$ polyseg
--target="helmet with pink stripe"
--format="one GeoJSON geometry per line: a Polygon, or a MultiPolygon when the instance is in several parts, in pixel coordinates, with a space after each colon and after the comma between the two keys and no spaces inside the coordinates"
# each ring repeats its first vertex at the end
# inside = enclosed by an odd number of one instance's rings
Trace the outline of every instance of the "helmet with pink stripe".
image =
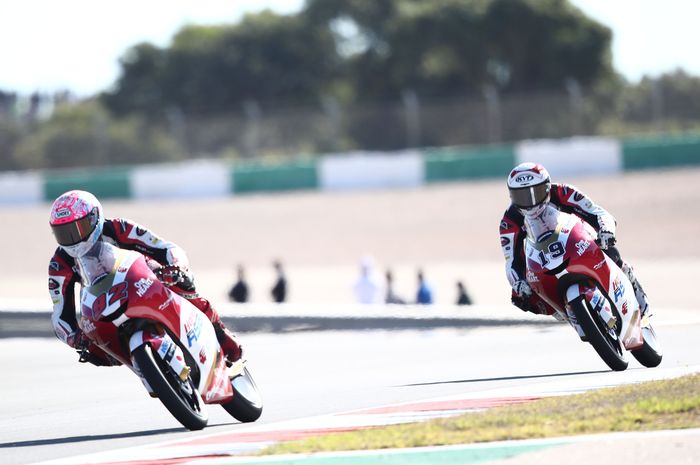
{"type": "Polygon", "coordinates": [[[103,230],[103,212],[101,204],[93,194],[80,190],[72,190],[61,195],[53,203],[50,215],[50,225],[55,238],[61,248],[74,258],[80,257],[89,251],[99,239],[103,230]]]}

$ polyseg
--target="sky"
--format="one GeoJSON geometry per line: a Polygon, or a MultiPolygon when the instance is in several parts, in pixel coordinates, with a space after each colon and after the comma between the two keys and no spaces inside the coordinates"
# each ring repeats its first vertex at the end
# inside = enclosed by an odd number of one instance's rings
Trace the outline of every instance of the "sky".
{"type": "MultiPolygon", "coordinates": [[[[268,8],[280,13],[294,13],[302,7],[304,0],[122,0],[118,2],[103,2],[92,0],[0,0],[0,90],[29,94],[34,91],[49,92],[68,89],[80,96],[87,96],[106,89],[115,82],[119,72],[118,60],[129,47],[141,42],[148,42],[166,48],[175,33],[185,24],[213,24],[236,23],[246,12],[256,12],[268,8]]],[[[645,75],[657,76],[680,67],[693,74],[700,75],[700,54],[693,49],[700,41],[700,28],[696,25],[700,14],[700,0],[570,0],[587,14],[613,30],[613,61],[616,69],[634,83],[645,75]]]]}

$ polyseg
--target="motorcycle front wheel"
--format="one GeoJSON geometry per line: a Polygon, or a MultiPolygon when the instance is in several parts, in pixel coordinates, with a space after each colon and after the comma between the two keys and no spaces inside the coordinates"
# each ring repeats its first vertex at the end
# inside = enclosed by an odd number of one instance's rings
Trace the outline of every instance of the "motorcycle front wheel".
{"type": "Polygon", "coordinates": [[[244,367],[241,373],[231,379],[232,388],[234,392],[233,397],[230,401],[222,405],[225,410],[233,417],[237,420],[243,423],[256,421],[261,416],[263,408],[263,401],[257,386],[248,369],[244,367]]]}
{"type": "Polygon", "coordinates": [[[190,377],[183,381],[172,370],[160,357],[154,354],[150,345],[144,344],[133,351],[132,356],[140,372],[159,399],[172,415],[186,428],[190,430],[201,430],[207,425],[208,417],[204,404],[199,393],[190,377]]]}
{"type": "Polygon", "coordinates": [[[588,338],[589,343],[591,344],[603,361],[614,371],[624,371],[628,366],[628,362],[624,356],[622,347],[618,338],[612,334],[615,330],[609,330],[595,311],[592,309],[583,296],[579,296],[569,304],[579,324],[588,338]]]}

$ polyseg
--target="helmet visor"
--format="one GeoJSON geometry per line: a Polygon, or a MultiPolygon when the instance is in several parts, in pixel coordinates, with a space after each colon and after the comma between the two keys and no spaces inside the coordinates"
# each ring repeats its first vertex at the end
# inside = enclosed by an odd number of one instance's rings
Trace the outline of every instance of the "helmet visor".
{"type": "Polygon", "coordinates": [[[538,205],[545,201],[549,192],[550,188],[549,184],[547,182],[534,186],[512,189],[509,190],[512,203],[518,208],[527,209],[538,205]]]}
{"type": "Polygon", "coordinates": [[[83,218],[74,221],[69,223],[56,225],[51,225],[52,231],[58,244],[62,246],[71,246],[79,243],[87,239],[94,230],[97,224],[97,210],[95,207],[92,212],[83,218]]]}

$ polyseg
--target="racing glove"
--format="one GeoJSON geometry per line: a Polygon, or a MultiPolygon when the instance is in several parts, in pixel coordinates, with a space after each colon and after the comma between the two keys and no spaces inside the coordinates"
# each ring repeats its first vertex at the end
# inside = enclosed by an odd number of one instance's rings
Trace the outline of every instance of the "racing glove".
{"type": "Polygon", "coordinates": [[[532,290],[529,284],[524,280],[517,280],[512,286],[514,293],[519,297],[524,298],[528,297],[532,294],[532,290]]]}
{"type": "Polygon", "coordinates": [[[194,275],[188,270],[175,266],[169,265],[160,267],[154,272],[160,281],[166,286],[186,298],[192,298],[197,297],[197,294],[194,283],[194,275]]]}
{"type": "Polygon", "coordinates": [[[90,363],[96,366],[112,366],[120,363],[111,359],[104,358],[95,354],[91,352],[86,348],[86,349],[78,352],[80,356],[78,361],[81,363],[90,363]]]}
{"type": "Polygon", "coordinates": [[[121,363],[103,351],[90,340],[82,331],[78,329],[69,335],[67,339],[68,345],[76,350],[79,355],[78,361],[81,363],[90,363],[96,366],[108,366],[121,365],[121,363]]]}
{"type": "Polygon", "coordinates": [[[512,304],[517,307],[526,312],[529,312],[540,315],[551,315],[558,316],[556,310],[550,306],[536,294],[532,294],[528,296],[519,296],[513,291],[511,299],[512,304]]]}
{"type": "Polygon", "coordinates": [[[616,244],[616,238],[613,232],[606,230],[601,230],[598,234],[598,242],[600,243],[600,247],[605,250],[612,247],[616,244]]]}

